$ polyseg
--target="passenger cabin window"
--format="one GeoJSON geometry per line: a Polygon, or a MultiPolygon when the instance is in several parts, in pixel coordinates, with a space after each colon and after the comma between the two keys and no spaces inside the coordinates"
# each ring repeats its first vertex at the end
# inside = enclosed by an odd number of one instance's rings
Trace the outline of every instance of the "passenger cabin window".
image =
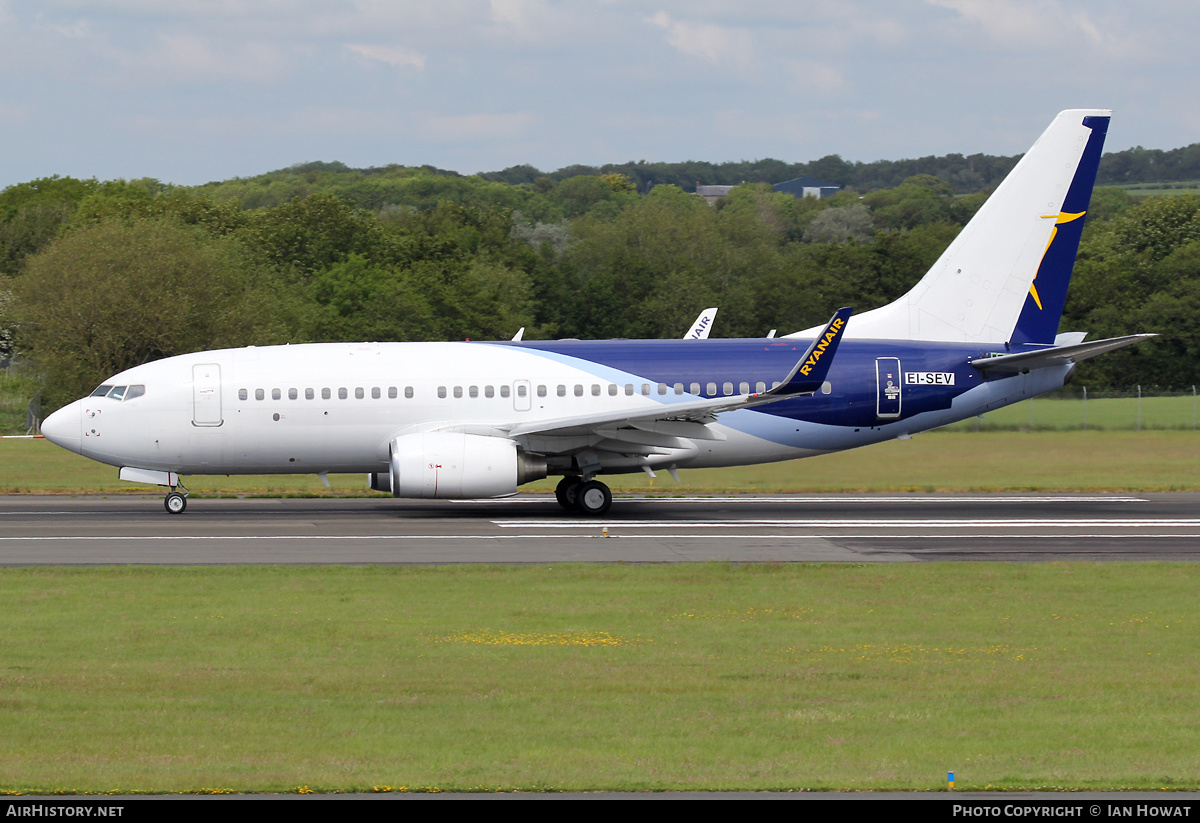
{"type": "Polygon", "coordinates": [[[443,399],[447,398],[447,390],[445,386],[439,386],[437,390],[437,394],[438,398],[443,399]]]}
{"type": "Polygon", "coordinates": [[[706,387],[707,389],[706,394],[709,396],[715,396],[717,393],[717,387],[715,382],[709,382],[706,387]]]}
{"type": "Polygon", "coordinates": [[[396,399],[398,395],[398,391],[397,387],[393,386],[388,388],[388,399],[396,399]]]}
{"type": "Polygon", "coordinates": [[[681,383],[675,383],[673,388],[676,395],[682,395],[685,393],[684,389],[684,385],[681,383]]]}
{"type": "Polygon", "coordinates": [[[354,393],[356,399],[365,399],[365,391],[363,387],[356,387],[354,393]]]}
{"type": "Polygon", "coordinates": [[[566,397],[566,386],[560,383],[557,387],[557,396],[562,397],[566,397]]]}
{"type": "Polygon", "coordinates": [[[608,392],[609,396],[617,396],[619,388],[616,384],[608,384],[608,392]]]}
{"type": "Polygon", "coordinates": [[[272,400],[280,400],[282,396],[280,389],[276,388],[272,390],[272,400]]]}
{"type": "Polygon", "coordinates": [[[298,399],[298,390],[295,388],[289,388],[288,393],[288,400],[294,400],[298,399]]]}
{"type": "Polygon", "coordinates": [[[248,390],[244,388],[238,390],[238,400],[244,401],[248,399],[248,390]]]}
{"type": "Polygon", "coordinates": [[[701,391],[700,383],[694,382],[690,384],[690,393],[694,395],[699,395],[701,391]]]}
{"type": "Polygon", "coordinates": [[[456,398],[462,398],[463,394],[463,390],[461,386],[455,386],[453,389],[453,396],[456,398]]]}
{"type": "Polygon", "coordinates": [[[734,387],[732,382],[725,382],[723,385],[723,395],[729,396],[734,394],[734,387]]]}
{"type": "Polygon", "coordinates": [[[584,394],[584,387],[580,384],[576,384],[574,387],[574,396],[578,397],[582,397],[584,394]]]}
{"type": "MultiPolygon", "coordinates": [[[[500,396],[503,398],[509,398],[511,394],[510,386],[506,385],[500,386],[500,396]]],[[[524,385],[520,388],[524,389],[524,385]]],[[[524,396],[524,394],[521,395],[524,396]]]]}
{"type": "Polygon", "coordinates": [[[321,397],[326,400],[331,399],[332,394],[331,393],[331,389],[327,387],[323,387],[321,391],[321,397]]]}
{"type": "Polygon", "coordinates": [[[411,385],[405,388],[404,393],[405,397],[411,399],[414,395],[414,389],[411,385]]]}
{"type": "Polygon", "coordinates": [[[348,390],[344,387],[340,387],[338,390],[338,398],[342,400],[348,399],[348,390]]]}
{"type": "Polygon", "coordinates": [[[657,391],[659,395],[666,395],[668,391],[668,386],[664,383],[658,383],[657,386],[657,391]]]}
{"type": "Polygon", "coordinates": [[[469,386],[468,393],[471,398],[478,398],[479,394],[479,390],[477,386],[469,386]]]}
{"type": "Polygon", "coordinates": [[[313,388],[305,388],[305,400],[313,400],[315,397],[315,392],[313,388]]]}
{"type": "Polygon", "coordinates": [[[749,394],[750,392],[749,383],[742,381],[739,386],[739,394],[749,394]]]}
{"type": "Polygon", "coordinates": [[[372,387],[371,391],[371,395],[372,399],[381,399],[381,391],[380,387],[372,387]]]}
{"type": "Polygon", "coordinates": [[[489,398],[493,398],[495,395],[495,391],[493,385],[486,385],[484,391],[485,397],[489,398]]]}
{"type": "Polygon", "coordinates": [[[257,401],[261,401],[265,399],[265,393],[263,389],[259,388],[255,390],[255,398],[257,401]]]}

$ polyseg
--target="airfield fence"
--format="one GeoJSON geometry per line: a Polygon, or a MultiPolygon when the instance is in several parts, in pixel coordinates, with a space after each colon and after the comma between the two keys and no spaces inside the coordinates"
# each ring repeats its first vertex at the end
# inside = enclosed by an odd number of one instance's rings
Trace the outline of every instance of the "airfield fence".
{"type": "Polygon", "coordinates": [[[1198,412],[1197,391],[1194,385],[1189,392],[1149,392],[1139,387],[1126,391],[1090,391],[1085,387],[1069,387],[1062,391],[1028,400],[987,413],[983,416],[944,426],[937,431],[979,432],[1000,431],[1139,430],[1198,430],[1198,412]]]}

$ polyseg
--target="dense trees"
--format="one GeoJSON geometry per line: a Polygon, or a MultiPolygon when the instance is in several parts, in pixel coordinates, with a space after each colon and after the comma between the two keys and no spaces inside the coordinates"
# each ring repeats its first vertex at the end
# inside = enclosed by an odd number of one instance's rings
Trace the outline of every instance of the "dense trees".
{"type": "MultiPolygon", "coordinates": [[[[513,182],[420,169],[351,170],[340,164],[309,164],[259,179],[184,190],[150,180],[105,182],[47,178],[0,191],[0,357],[14,346],[48,383],[48,406],[84,392],[119,368],[190,350],[255,343],[351,340],[503,339],[526,326],[526,337],[672,337],[682,333],[704,305],[721,306],[716,336],[758,336],[775,327],[783,334],[820,323],[840,304],[865,310],[888,302],[912,286],[984,200],[984,193],[956,196],[953,183],[924,171],[914,160],[890,188],[799,201],[763,183],[738,186],[714,207],[676,185],[645,187],[640,181],[660,172],[643,163],[628,171],[550,177],[525,166],[504,171],[513,182]]],[[[1200,336],[1191,319],[1200,307],[1200,197],[1135,200],[1119,189],[1096,190],[1062,329],[1090,331],[1092,337],[1158,330],[1156,341],[1083,364],[1078,379],[1093,387],[1143,385],[1177,389],[1196,383],[1200,336]]],[[[985,178],[1006,167],[978,162],[985,178]]],[[[851,168],[838,158],[824,158],[829,169],[851,168]]]]}
{"type": "Polygon", "coordinates": [[[28,259],[24,273],[13,282],[13,313],[21,343],[45,375],[52,405],[91,391],[97,381],[117,371],[171,354],[207,348],[286,340],[286,331],[277,324],[269,292],[273,283],[238,240],[216,237],[177,222],[158,218],[107,219],[81,227],[51,242],[42,252],[28,259]]]}

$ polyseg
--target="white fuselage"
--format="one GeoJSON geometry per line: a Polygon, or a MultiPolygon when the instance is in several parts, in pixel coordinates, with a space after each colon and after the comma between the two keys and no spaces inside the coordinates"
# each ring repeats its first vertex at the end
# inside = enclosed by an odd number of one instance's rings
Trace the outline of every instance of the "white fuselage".
{"type": "MultiPolygon", "coordinates": [[[[407,435],[440,430],[507,439],[514,427],[534,421],[568,421],[585,415],[653,411],[696,399],[687,385],[657,383],[640,375],[557,354],[511,346],[462,343],[371,343],[367,344],[312,344],[213,351],[174,357],[130,369],[109,379],[105,385],[145,386],[141,395],[124,400],[94,395],[69,404],[46,421],[44,431],[56,443],[98,461],[118,466],[187,474],[386,472],[392,443],[407,435]]],[[[955,397],[952,409],[856,428],[815,423],[744,409],[726,412],[703,428],[705,437],[674,437],[682,432],[662,423],[663,435],[580,427],[511,437],[524,452],[565,456],[592,448],[605,453],[604,473],[671,467],[712,467],[775,461],[841,450],[931,428],[1061,386],[1066,369],[1051,369],[978,386],[955,397]],[[631,440],[635,445],[613,446],[613,438],[631,440]]],[[[834,380],[832,401],[850,387],[851,377],[834,380]]]]}

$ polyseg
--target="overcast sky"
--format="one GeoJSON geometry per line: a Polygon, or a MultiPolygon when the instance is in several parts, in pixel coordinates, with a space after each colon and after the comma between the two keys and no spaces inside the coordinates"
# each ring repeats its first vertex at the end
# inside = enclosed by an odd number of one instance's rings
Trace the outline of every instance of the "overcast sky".
{"type": "Polygon", "coordinates": [[[0,0],[0,187],[54,174],[105,179],[151,177],[182,185],[247,176],[311,160],[340,160],[354,167],[428,164],[472,174],[527,163],[549,171],[574,163],[704,160],[717,162],[772,157],[797,163],[836,153],[849,160],[895,159],[953,152],[1022,153],[1061,108],[1114,108],[1107,149],[1174,148],[1200,141],[1200,10],[1194,0],[916,0],[435,0],[0,0]]]}

